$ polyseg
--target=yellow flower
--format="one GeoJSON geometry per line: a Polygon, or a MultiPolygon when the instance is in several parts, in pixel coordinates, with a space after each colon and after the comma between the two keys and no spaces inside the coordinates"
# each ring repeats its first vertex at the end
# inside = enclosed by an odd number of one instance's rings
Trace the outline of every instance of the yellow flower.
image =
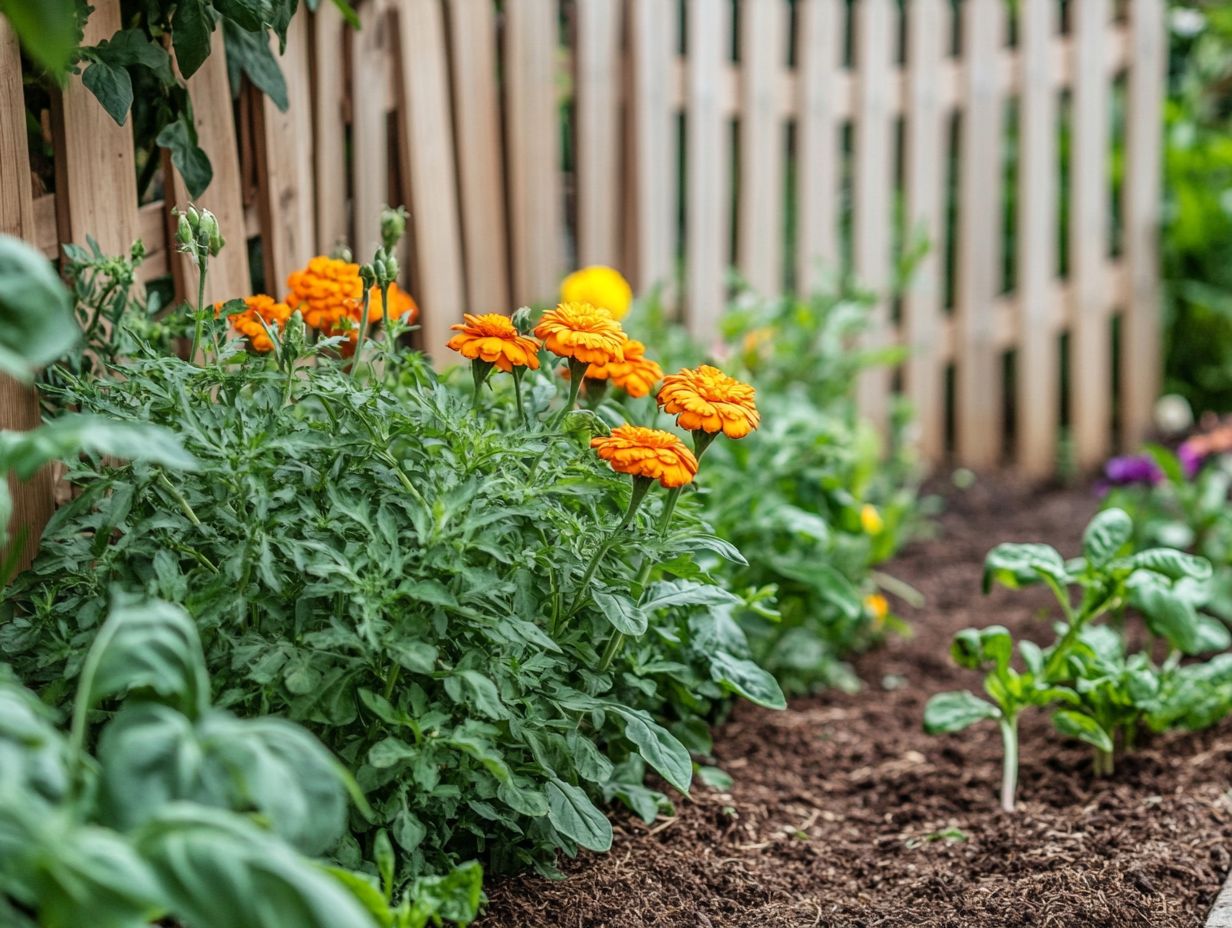
{"type": "Polygon", "coordinates": [[[868,612],[872,615],[874,622],[878,626],[884,622],[889,613],[889,605],[887,599],[881,593],[874,593],[866,596],[864,600],[864,605],[868,612]]]}
{"type": "Polygon", "coordinates": [[[605,365],[590,364],[585,374],[588,379],[607,380],[633,397],[646,397],[663,377],[662,367],[656,362],[645,358],[645,345],[640,341],[629,339],[623,345],[624,361],[613,361],[605,365]]]}
{"type": "Polygon", "coordinates": [[[884,528],[884,520],[876,507],[871,504],[864,504],[860,511],[860,522],[862,529],[866,534],[873,535],[880,534],[884,528]]]}
{"type": "MultiPolygon", "coordinates": [[[[266,353],[272,350],[273,344],[261,320],[267,324],[270,329],[281,332],[293,311],[284,303],[276,302],[272,297],[262,294],[245,297],[244,302],[247,307],[244,311],[234,314],[229,319],[230,325],[235,331],[247,338],[252,349],[260,353],[266,353]]],[[[220,313],[224,303],[215,303],[216,316],[220,313]]]]}
{"type": "Polygon", "coordinates": [[[692,370],[687,369],[665,377],[657,396],[658,402],[665,412],[677,416],[677,425],[683,429],[716,434],[721,431],[730,438],[737,439],[747,435],[759,426],[760,416],[755,404],[755,390],[752,386],[737,380],[708,364],[692,370]]]}
{"type": "Polygon", "coordinates": [[[610,267],[599,265],[593,265],[578,270],[570,274],[561,282],[560,297],[562,302],[587,303],[608,311],[615,319],[620,320],[627,314],[633,297],[631,286],[618,271],[610,267]]]}
{"type": "Polygon", "coordinates": [[[606,461],[616,472],[657,480],[665,488],[681,487],[691,482],[697,473],[698,465],[697,459],[678,437],[668,432],[632,425],[624,425],[613,429],[610,435],[593,438],[590,443],[600,458],[606,461]]]}
{"type": "Polygon", "coordinates": [[[545,312],[533,333],[543,340],[545,347],[554,354],[580,363],[605,365],[611,362],[624,360],[623,346],[626,339],[619,323],[606,311],[587,303],[562,302],[556,309],[545,312]]]}
{"type": "Polygon", "coordinates": [[[460,333],[449,340],[447,346],[467,358],[493,364],[502,371],[511,372],[514,367],[527,367],[535,371],[539,366],[538,352],[539,346],[535,340],[520,334],[508,316],[497,314],[484,314],[480,315],[464,314],[464,323],[454,324],[451,329],[460,333]]]}

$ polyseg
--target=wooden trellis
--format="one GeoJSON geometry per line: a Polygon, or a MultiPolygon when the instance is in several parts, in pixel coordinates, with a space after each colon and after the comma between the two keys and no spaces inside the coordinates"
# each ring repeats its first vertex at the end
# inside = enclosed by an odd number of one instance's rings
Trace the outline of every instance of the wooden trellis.
{"type": "MultiPolygon", "coordinates": [[[[1019,0],[1013,10],[1002,0],[512,0],[499,12],[492,0],[362,0],[362,31],[352,32],[329,2],[295,19],[282,61],[291,99],[286,114],[248,88],[233,103],[222,56],[215,53],[189,84],[216,180],[201,200],[221,217],[229,240],[259,239],[265,289],[280,294],[288,271],[344,240],[369,253],[382,203],[405,203],[412,212],[406,281],[425,311],[423,345],[438,350],[462,310],[499,311],[552,300],[560,277],[578,263],[609,263],[626,272],[641,293],[659,284],[698,337],[710,341],[727,296],[726,270],[733,266],[765,294],[810,287],[824,270],[849,266],[881,294],[870,344],[904,343],[911,351],[900,372],[874,371],[859,385],[862,408],[883,423],[896,387],[914,401],[922,453],[981,468],[1009,462],[1037,476],[1053,471],[1063,419],[1079,466],[1093,467],[1117,444],[1134,445],[1146,431],[1159,381],[1157,262],[1161,112],[1166,46],[1163,0],[1019,0]],[[920,229],[934,244],[899,299],[886,292],[906,230],[920,229]],[[1114,143],[1126,154],[1118,194],[1108,178],[1114,143]]],[[[194,272],[169,249],[168,201],[185,203],[183,188],[168,165],[165,199],[138,205],[130,130],[113,124],[75,77],[56,99],[51,121],[56,159],[55,193],[32,196],[25,150],[19,56],[0,19],[0,231],[17,232],[54,256],[60,244],[93,234],[106,249],[122,250],[139,234],[150,249],[145,275],[173,274],[184,289],[194,272]]],[[[234,296],[248,287],[248,252],[234,246],[211,281],[211,297],[234,296]]],[[[95,0],[85,41],[102,39],[119,27],[119,0],[95,0]]],[[[0,397],[4,422],[29,422],[29,398],[9,392],[0,397]]]]}

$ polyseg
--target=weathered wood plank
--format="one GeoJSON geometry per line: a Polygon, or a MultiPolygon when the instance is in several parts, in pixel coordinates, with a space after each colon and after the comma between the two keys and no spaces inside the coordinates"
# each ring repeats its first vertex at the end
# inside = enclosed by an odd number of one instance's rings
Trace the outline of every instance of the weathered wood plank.
{"type": "Polygon", "coordinates": [[[802,0],[798,13],[797,44],[797,138],[798,212],[796,289],[805,294],[819,284],[823,272],[836,270],[839,259],[837,227],[839,208],[839,101],[835,92],[835,81],[842,71],[841,62],[845,4],[840,0],[802,0]]]}
{"type": "Polygon", "coordinates": [[[579,264],[619,264],[619,222],[621,214],[618,204],[621,164],[620,127],[620,100],[622,69],[620,41],[623,6],[621,0],[579,0],[577,6],[575,67],[577,180],[577,235],[579,264]]]}

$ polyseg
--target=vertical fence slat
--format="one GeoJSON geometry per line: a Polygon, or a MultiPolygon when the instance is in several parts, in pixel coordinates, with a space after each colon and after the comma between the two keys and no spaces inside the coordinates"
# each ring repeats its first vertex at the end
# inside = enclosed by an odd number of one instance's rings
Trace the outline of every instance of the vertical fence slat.
{"type": "Polygon", "coordinates": [[[1049,2],[1021,4],[1019,13],[1020,77],[1020,135],[1017,202],[1017,285],[1020,310],[1018,330],[1016,465],[1026,474],[1037,477],[1051,473],[1056,463],[1057,422],[1060,370],[1051,299],[1057,256],[1057,106],[1051,72],[1051,44],[1056,33],[1058,4],[1049,2]]]}
{"type": "MultiPolygon", "coordinates": [[[[213,52],[187,82],[199,143],[209,159],[213,170],[213,177],[207,189],[195,202],[215,213],[228,244],[214,261],[206,280],[205,297],[207,303],[245,296],[250,288],[250,269],[246,244],[240,166],[223,37],[220,31],[213,36],[213,52]]],[[[174,251],[170,255],[173,274],[180,294],[185,297],[196,295],[197,264],[187,256],[174,251]]],[[[179,174],[174,170],[169,157],[164,157],[164,168],[169,181],[168,194],[173,205],[184,209],[192,200],[179,174]]],[[[169,208],[166,216],[171,229],[172,218],[169,208]]]]}
{"type": "Polygon", "coordinates": [[[409,183],[417,269],[417,297],[423,309],[422,322],[425,346],[430,353],[439,358],[449,335],[449,326],[460,319],[464,308],[461,245],[452,128],[450,118],[450,90],[442,9],[438,0],[401,0],[398,8],[399,38],[397,59],[399,63],[400,156],[404,166],[403,175],[409,183]]]}
{"type": "Polygon", "coordinates": [[[743,275],[758,292],[771,296],[782,291],[784,133],[777,100],[781,72],[785,63],[785,8],[779,0],[743,4],[741,11],[741,67],[738,234],[738,265],[743,275]]]}
{"type": "Polygon", "coordinates": [[[556,3],[551,0],[523,0],[505,7],[505,68],[507,123],[506,139],[510,190],[510,220],[515,302],[524,304],[547,301],[556,293],[563,269],[563,210],[557,94],[558,30],[556,3]]]}
{"type": "MultiPolygon", "coordinates": [[[[889,95],[896,20],[890,0],[858,0],[855,9],[855,63],[858,87],[854,125],[853,178],[853,262],[858,281],[878,294],[864,346],[874,348],[884,345],[890,336],[885,289],[890,280],[890,229],[892,195],[891,118],[889,95]]],[[[887,425],[890,384],[890,369],[881,366],[864,372],[857,385],[857,399],[860,411],[881,429],[887,425]]]]}
{"type": "MultiPolygon", "coordinates": [[[[353,228],[351,243],[357,261],[367,261],[381,243],[379,221],[382,208],[390,203],[388,162],[390,147],[388,114],[389,68],[392,45],[390,5],[386,0],[368,0],[359,9],[362,29],[350,30],[351,50],[351,176],[353,228]]],[[[421,44],[413,54],[429,53],[421,44]]]]}
{"type": "MultiPolygon", "coordinates": [[[[21,65],[18,42],[7,21],[0,16],[0,234],[14,235],[33,241],[35,236],[31,178],[27,147],[21,65]]],[[[16,477],[7,477],[14,508],[7,527],[13,537],[24,527],[27,531],[23,556],[16,565],[20,569],[28,565],[33,556],[42,530],[54,508],[52,468],[44,467],[28,481],[18,481],[16,477]]],[[[40,413],[35,390],[0,374],[0,429],[28,430],[40,424],[40,413]]]]}
{"type": "MultiPolygon", "coordinates": [[[[126,253],[139,234],[138,201],[131,119],[118,126],[83,84],[80,75],[72,75],[58,99],[53,95],[57,203],[60,241],[84,243],[88,234],[96,239],[105,253],[126,253]]],[[[109,38],[122,27],[119,0],[98,0],[85,26],[82,44],[89,46],[109,38]]]]}
{"type": "Polygon", "coordinates": [[[966,62],[959,160],[960,182],[956,308],[958,358],[956,366],[957,450],[961,462],[971,467],[988,468],[998,463],[1003,427],[1000,352],[996,342],[992,311],[1000,277],[1001,163],[1000,159],[1001,109],[996,87],[996,61],[1003,42],[1003,0],[965,0],[962,54],[966,62]]]}
{"type": "Polygon", "coordinates": [[[1108,250],[1108,216],[1109,194],[1107,179],[1109,134],[1109,95],[1105,75],[1106,34],[1109,16],[1109,0],[1085,0],[1073,5],[1074,39],[1071,180],[1072,189],[1069,235],[1073,326],[1070,345],[1070,404],[1076,462],[1081,469],[1097,466],[1108,452],[1110,426],[1111,350],[1104,271],[1108,250]]]}
{"type": "Polygon", "coordinates": [[[336,4],[322,3],[311,18],[312,29],[313,69],[312,113],[314,132],[314,147],[316,240],[322,250],[329,253],[338,245],[351,243],[347,206],[347,185],[341,181],[346,175],[345,134],[343,130],[344,100],[346,87],[344,45],[351,31],[336,4]]]}
{"type": "Polygon", "coordinates": [[[796,289],[806,294],[820,282],[819,274],[827,268],[833,270],[838,264],[837,226],[839,185],[839,141],[834,82],[841,65],[845,4],[840,0],[801,0],[798,13],[797,36],[798,111],[797,116],[797,202],[798,213],[796,289]]]}
{"type": "MultiPolygon", "coordinates": [[[[258,193],[263,237],[266,290],[281,291],[289,273],[301,266],[317,252],[315,221],[316,214],[313,179],[314,147],[311,135],[303,130],[312,120],[307,17],[295,16],[288,31],[286,49],[279,62],[287,83],[289,107],[285,113],[280,111],[267,96],[258,101],[257,159],[260,188],[258,193]]],[[[272,39],[272,48],[277,55],[277,39],[272,39]]]]}
{"type": "Polygon", "coordinates": [[[619,143],[621,71],[620,53],[622,9],[621,0],[579,0],[577,8],[575,80],[577,176],[577,232],[579,264],[617,264],[619,256],[618,205],[621,148],[619,143]]]}
{"type": "Polygon", "coordinates": [[[1158,242],[1161,198],[1161,128],[1159,115],[1163,104],[1167,51],[1164,0],[1133,0],[1130,8],[1131,48],[1127,114],[1127,158],[1124,191],[1125,239],[1124,258],[1130,273],[1130,292],[1122,327],[1120,398],[1122,404],[1123,440],[1128,448],[1136,448],[1147,436],[1161,379],[1159,260],[1158,242]]]}
{"type": "Polygon", "coordinates": [[[676,131],[671,88],[677,31],[677,0],[632,0],[631,35],[633,73],[634,197],[634,278],[637,289],[644,292],[654,286],[671,284],[675,251],[677,169],[674,142],[676,131]]]}
{"type": "Polygon", "coordinates": [[[945,157],[948,148],[943,131],[944,114],[938,92],[939,72],[950,30],[949,4],[943,0],[916,0],[908,6],[907,41],[907,89],[904,152],[905,169],[906,227],[909,240],[922,233],[930,248],[920,261],[902,299],[904,339],[910,351],[904,367],[905,388],[916,412],[920,454],[928,461],[937,461],[944,451],[944,393],[938,354],[943,296],[942,266],[945,157]]]}
{"type": "Polygon", "coordinates": [[[730,245],[730,141],[727,116],[723,113],[720,90],[724,70],[730,61],[731,7],[729,0],[691,0],[688,10],[687,133],[687,195],[686,199],[687,259],[687,323],[692,334],[703,344],[711,344],[718,336],[718,322],[726,306],[726,278],[730,245]]]}
{"type": "Polygon", "coordinates": [[[510,305],[506,233],[506,215],[501,148],[500,102],[497,90],[496,28],[491,0],[450,0],[450,20],[458,169],[460,184],[467,298],[469,305],[479,312],[507,311],[510,305]]]}

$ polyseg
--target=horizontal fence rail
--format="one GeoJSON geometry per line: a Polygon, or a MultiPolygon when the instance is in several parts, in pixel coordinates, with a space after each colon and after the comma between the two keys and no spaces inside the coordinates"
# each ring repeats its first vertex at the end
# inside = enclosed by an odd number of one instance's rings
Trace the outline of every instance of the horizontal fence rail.
{"type": "MultiPolygon", "coordinates": [[[[233,100],[218,32],[212,56],[189,83],[200,134],[216,179],[199,202],[219,214],[230,240],[258,240],[259,267],[242,247],[227,248],[225,271],[211,275],[210,298],[237,295],[253,277],[277,295],[295,266],[346,241],[362,256],[373,249],[380,206],[403,202],[413,216],[404,255],[409,286],[424,310],[423,345],[437,352],[463,310],[497,311],[553,300],[560,277],[579,263],[614,264],[644,293],[656,287],[698,338],[710,344],[727,300],[729,267],[765,295],[808,290],[835,272],[850,272],[879,295],[868,345],[906,347],[901,369],[870,372],[859,386],[861,410],[884,425],[896,390],[912,400],[924,457],[984,468],[1009,462],[1036,476],[1055,470],[1061,434],[1070,436],[1074,464],[1093,467],[1115,446],[1143,438],[1159,382],[1157,244],[1162,93],[1166,50],[1162,0],[842,0],[515,0],[498,7],[490,0],[361,0],[357,33],[329,3],[295,18],[281,62],[291,97],[287,113],[246,86],[233,100]],[[897,260],[918,234],[932,244],[901,293],[891,293],[897,260]],[[1110,177],[1114,150],[1124,155],[1115,186],[1110,177]]],[[[54,99],[55,190],[34,196],[22,135],[21,62],[7,27],[0,25],[0,230],[19,234],[54,256],[62,243],[93,235],[115,252],[140,235],[147,245],[146,279],[172,274],[183,293],[195,272],[169,246],[168,206],[187,204],[182,185],[167,162],[160,200],[137,203],[131,129],[113,124],[75,76],[54,99]]],[[[85,41],[99,41],[119,28],[119,0],[95,0],[85,41]]]]}

